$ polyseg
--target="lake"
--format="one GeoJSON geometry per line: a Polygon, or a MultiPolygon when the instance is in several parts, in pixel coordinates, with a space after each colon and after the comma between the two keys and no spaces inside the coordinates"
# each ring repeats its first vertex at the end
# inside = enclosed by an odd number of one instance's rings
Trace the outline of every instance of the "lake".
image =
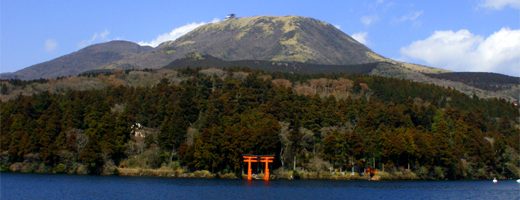
{"type": "Polygon", "coordinates": [[[520,185],[513,180],[499,181],[496,185],[490,181],[384,181],[380,182],[352,181],[298,180],[293,181],[277,180],[266,183],[262,181],[254,181],[250,183],[240,180],[202,179],[176,179],[152,177],[86,176],[0,173],[1,194],[0,199],[4,200],[27,199],[138,199],[272,199],[395,199],[403,200],[410,199],[520,199],[520,185]]]}

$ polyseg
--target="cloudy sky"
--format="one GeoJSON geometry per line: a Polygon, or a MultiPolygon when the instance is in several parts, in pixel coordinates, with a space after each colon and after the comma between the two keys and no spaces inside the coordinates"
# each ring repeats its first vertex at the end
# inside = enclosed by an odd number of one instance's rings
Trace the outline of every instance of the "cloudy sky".
{"type": "Polygon", "coordinates": [[[79,1],[75,0],[17,0],[15,1],[0,1],[0,72],[10,72],[69,53],[92,44],[118,39],[136,42],[143,45],[156,46],[162,42],[172,40],[201,25],[221,20],[229,13],[235,13],[239,16],[274,15],[298,15],[316,18],[331,23],[378,53],[390,58],[457,71],[477,71],[496,72],[520,77],[520,0],[442,0],[432,1],[388,0],[346,1],[261,0],[243,1],[238,0],[220,1],[181,1],[137,0],[133,1],[115,0],[106,1],[100,0],[79,1]]]}

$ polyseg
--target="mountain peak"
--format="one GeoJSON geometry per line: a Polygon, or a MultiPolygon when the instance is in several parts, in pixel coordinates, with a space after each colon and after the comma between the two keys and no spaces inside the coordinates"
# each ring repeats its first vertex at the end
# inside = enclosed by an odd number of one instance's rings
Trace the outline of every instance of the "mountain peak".
{"type": "Polygon", "coordinates": [[[174,41],[165,42],[156,48],[144,47],[134,43],[125,41],[114,41],[92,45],[72,53],[47,62],[31,66],[14,74],[24,79],[45,78],[78,74],[85,71],[96,69],[125,68],[160,68],[177,59],[183,58],[191,52],[197,52],[204,55],[210,55],[225,61],[248,60],[257,60],[283,62],[295,62],[328,65],[352,65],[379,62],[388,62],[389,60],[379,55],[332,25],[328,23],[313,18],[297,16],[253,16],[251,17],[234,17],[218,22],[206,24],[197,28],[174,41]]]}
{"type": "Polygon", "coordinates": [[[201,30],[207,29],[211,29],[240,28],[238,29],[245,28],[260,27],[267,31],[272,31],[271,25],[276,24],[282,25],[281,27],[284,33],[292,31],[307,23],[319,23],[323,25],[331,25],[327,23],[312,18],[297,16],[255,16],[251,17],[240,17],[232,18],[222,21],[214,23],[211,23],[205,26],[200,27],[201,30]]]}
{"type": "Polygon", "coordinates": [[[356,64],[374,62],[373,55],[377,55],[368,48],[332,25],[312,18],[296,16],[256,16],[254,17],[247,17],[231,18],[220,22],[212,23],[199,27],[174,41],[162,43],[158,48],[175,56],[182,56],[193,51],[211,55],[226,60],[242,60],[246,59],[253,60],[291,61],[326,64],[356,64]]]}

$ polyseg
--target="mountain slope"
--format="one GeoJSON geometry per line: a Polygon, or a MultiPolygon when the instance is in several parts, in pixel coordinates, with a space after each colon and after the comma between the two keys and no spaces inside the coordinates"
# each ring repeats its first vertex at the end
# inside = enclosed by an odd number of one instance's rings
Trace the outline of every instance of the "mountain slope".
{"type": "Polygon", "coordinates": [[[163,68],[170,69],[201,68],[215,67],[220,68],[241,68],[246,67],[252,69],[273,72],[281,72],[293,74],[328,74],[333,73],[356,74],[367,74],[369,73],[380,64],[379,62],[349,65],[337,65],[315,64],[299,62],[277,61],[253,60],[241,60],[227,61],[208,55],[203,55],[196,53],[191,53],[184,58],[178,59],[168,64],[163,68]]]}
{"type": "Polygon", "coordinates": [[[259,60],[292,61],[325,64],[355,64],[366,63],[374,61],[368,54],[373,52],[365,46],[336,28],[332,25],[312,18],[289,16],[282,17],[260,17],[238,18],[229,19],[220,23],[207,24],[174,41],[161,44],[158,49],[172,50],[179,54],[184,54],[191,51],[197,51],[204,54],[209,54],[225,60],[259,60]]]}
{"type": "Polygon", "coordinates": [[[144,47],[134,43],[126,41],[111,41],[109,42],[92,45],[70,54],[65,55],[49,61],[27,67],[14,73],[4,75],[4,78],[9,78],[28,79],[51,78],[62,76],[75,75],[85,71],[96,69],[110,64],[125,57],[149,51],[154,48],[148,47],[144,47]]]}
{"type": "Polygon", "coordinates": [[[426,75],[436,78],[460,82],[485,90],[496,91],[508,88],[515,85],[520,85],[520,80],[518,77],[514,77],[506,75],[496,73],[482,72],[450,72],[452,73],[429,74],[426,75]]]}
{"type": "MultiPolygon", "coordinates": [[[[27,79],[50,78],[61,76],[74,75],[87,71],[98,69],[125,68],[160,68],[177,59],[184,58],[188,53],[195,52],[210,55],[223,60],[257,60],[295,62],[330,65],[344,65],[363,64],[377,62],[396,62],[379,55],[332,25],[322,21],[306,17],[290,16],[275,17],[271,16],[258,16],[254,17],[234,18],[219,22],[207,24],[199,27],[174,41],[165,42],[156,48],[140,46],[132,42],[120,41],[114,41],[90,46],[73,53],[42,63],[31,66],[11,74],[1,74],[0,78],[12,78],[27,79]]],[[[415,71],[431,73],[441,72],[442,70],[416,65],[407,64],[402,66],[411,68],[415,71]]]]}
{"type": "Polygon", "coordinates": [[[258,17],[235,18],[202,26],[175,40],[163,43],[153,51],[123,59],[118,64],[133,65],[137,68],[157,68],[166,65],[174,60],[182,58],[188,53],[193,52],[211,55],[224,60],[260,60],[279,61],[302,62],[318,64],[347,65],[369,63],[385,59],[351,37],[336,28],[332,25],[312,18],[292,16],[275,17],[267,16],[256,16],[258,17]]]}
{"type": "Polygon", "coordinates": [[[443,73],[438,69],[407,63],[398,62],[387,59],[381,61],[361,64],[341,65],[312,64],[310,63],[278,61],[246,60],[227,61],[208,55],[203,55],[196,53],[190,53],[185,58],[177,59],[164,67],[168,69],[199,68],[217,67],[220,68],[246,68],[275,72],[283,72],[293,74],[335,74],[339,73],[348,74],[361,74],[403,79],[418,82],[433,84],[448,88],[453,88],[461,92],[470,96],[474,94],[482,98],[501,98],[513,102],[517,102],[520,89],[520,78],[491,73],[481,73],[469,72],[459,73],[445,72],[443,73]]]}
{"type": "MultiPolygon", "coordinates": [[[[150,68],[155,69],[167,66],[171,68],[179,68],[185,66],[214,67],[246,67],[269,71],[279,71],[293,73],[358,73],[389,77],[399,78],[454,88],[466,94],[475,94],[484,98],[495,97],[504,98],[509,100],[518,99],[518,94],[520,87],[519,83],[510,83],[506,80],[495,83],[488,82],[484,83],[479,79],[480,74],[460,74],[442,75],[446,70],[392,60],[379,55],[330,24],[311,18],[292,16],[273,17],[269,16],[258,16],[255,17],[234,18],[201,26],[174,41],[165,42],[155,48],[140,46],[134,43],[122,41],[115,41],[91,46],[65,56],[46,62],[28,67],[13,74],[2,74],[0,78],[14,78],[27,79],[50,78],[61,76],[75,75],[86,72],[120,68],[127,69],[131,68],[140,69],[150,68]],[[192,53],[200,55],[207,55],[206,60],[196,60],[184,59],[192,53]]],[[[502,80],[505,76],[498,76],[502,80]]]]}

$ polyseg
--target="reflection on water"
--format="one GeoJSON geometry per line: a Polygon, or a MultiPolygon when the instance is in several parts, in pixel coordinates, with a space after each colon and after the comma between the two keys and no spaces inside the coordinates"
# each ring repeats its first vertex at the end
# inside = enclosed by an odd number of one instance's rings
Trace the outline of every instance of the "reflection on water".
{"type": "Polygon", "coordinates": [[[489,181],[397,181],[383,182],[349,181],[300,180],[294,181],[277,180],[267,182],[260,180],[247,181],[239,180],[201,179],[178,179],[143,177],[120,177],[49,175],[1,173],[0,177],[1,193],[0,199],[147,199],[299,199],[388,199],[515,199],[520,199],[520,185],[513,180],[507,181],[499,181],[496,185],[489,181]]]}

